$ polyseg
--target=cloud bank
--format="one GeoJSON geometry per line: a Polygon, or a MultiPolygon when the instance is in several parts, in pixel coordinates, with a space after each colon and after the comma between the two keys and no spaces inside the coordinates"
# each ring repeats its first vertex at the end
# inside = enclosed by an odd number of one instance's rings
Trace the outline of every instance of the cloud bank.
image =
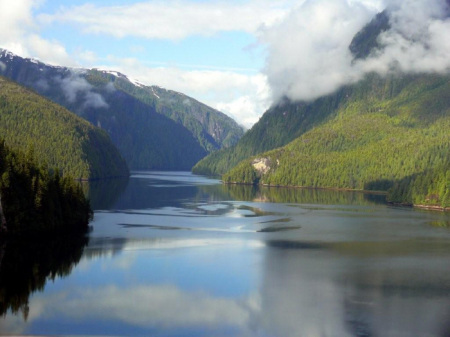
{"type": "Polygon", "coordinates": [[[86,33],[105,34],[120,38],[131,36],[149,39],[163,39],[178,40],[194,35],[210,36],[218,32],[229,31],[236,31],[255,32],[262,25],[270,25],[284,16],[293,2],[292,0],[283,0],[273,1],[269,0],[227,1],[220,0],[208,1],[186,1],[170,0],[162,1],[152,1],[138,2],[133,4],[110,6],[98,6],[91,4],[79,6],[61,8],[57,13],[49,15],[42,15],[38,18],[44,23],[60,22],[77,25],[86,33]]]}
{"type": "Polygon", "coordinates": [[[384,48],[364,62],[357,65],[365,72],[374,71],[385,74],[393,70],[412,73],[448,73],[450,69],[450,7],[445,0],[391,0],[387,7],[390,19],[391,29],[381,34],[379,41],[384,48]]]}
{"type": "Polygon", "coordinates": [[[343,85],[354,83],[370,72],[377,72],[383,75],[393,72],[403,72],[426,73],[431,72],[448,73],[450,69],[450,31],[449,4],[444,0],[391,0],[383,2],[368,2],[344,0],[310,0],[294,10],[280,23],[261,31],[260,40],[267,46],[268,56],[264,72],[267,76],[274,102],[285,96],[294,101],[304,100],[308,101],[333,92],[343,85]],[[387,8],[391,28],[379,36],[379,44],[384,48],[372,54],[367,59],[355,61],[348,47],[356,33],[362,29],[375,15],[382,8],[387,8]]]}
{"type": "Polygon", "coordinates": [[[68,54],[63,45],[57,41],[47,40],[43,38],[39,35],[39,26],[35,23],[34,12],[40,5],[44,1],[40,0],[16,0],[14,1],[0,0],[0,47],[4,48],[17,54],[26,57],[32,57],[42,59],[51,64],[56,65],[74,66],[75,62],[68,54]]]}

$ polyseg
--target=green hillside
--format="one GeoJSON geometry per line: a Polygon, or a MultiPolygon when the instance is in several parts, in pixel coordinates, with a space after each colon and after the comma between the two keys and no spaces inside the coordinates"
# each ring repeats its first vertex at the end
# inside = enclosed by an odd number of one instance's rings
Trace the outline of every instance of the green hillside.
{"type": "MultiPolygon", "coordinates": [[[[291,102],[286,100],[269,109],[261,118],[240,140],[234,147],[218,151],[199,161],[193,169],[194,173],[209,175],[220,175],[225,173],[245,158],[285,145],[302,135],[306,132],[335,118],[340,110],[348,106],[352,106],[357,109],[357,105],[366,106],[365,100],[374,101],[392,100],[399,95],[408,95],[408,90],[412,96],[415,90],[420,90],[420,82],[423,76],[406,76],[400,77],[392,76],[385,78],[375,75],[369,75],[360,83],[343,87],[334,93],[317,99],[311,102],[291,102]],[[414,88],[416,82],[418,88],[414,88]]],[[[425,79],[424,77],[423,82],[433,81],[433,78],[425,79]]]]}
{"type": "Polygon", "coordinates": [[[385,79],[375,75],[371,75],[363,81],[347,89],[350,93],[339,105],[335,112],[320,124],[306,132],[292,142],[285,146],[245,160],[223,177],[224,181],[290,186],[300,186],[368,190],[390,190],[389,199],[396,202],[449,206],[450,175],[449,171],[450,145],[450,76],[427,75],[405,76],[398,76],[385,79]]]}
{"type": "Polygon", "coordinates": [[[129,173],[125,162],[111,142],[107,133],[97,128],[58,105],[15,83],[0,77],[0,136],[11,149],[29,153],[42,165],[46,164],[50,168],[57,168],[62,171],[63,175],[69,175],[76,178],[89,179],[122,176],[127,176],[129,173]]]}

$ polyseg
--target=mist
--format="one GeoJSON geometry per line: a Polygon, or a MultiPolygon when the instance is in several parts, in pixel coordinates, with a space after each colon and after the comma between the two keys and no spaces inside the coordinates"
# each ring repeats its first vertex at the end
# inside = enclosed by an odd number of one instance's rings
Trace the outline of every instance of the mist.
{"type": "Polygon", "coordinates": [[[274,103],[284,97],[294,101],[309,101],[334,92],[342,86],[360,81],[369,71],[385,75],[395,72],[406,73],[450,73],[450,33],[449,4],[444,0],[398,0],[376,1],[326,0],[310,0],[293,10],[279,24],[260,30],[260,39],[267,49],[267,57],[264,72],[268,79],[274,103]],[[349,49],[353,37],[383,9],[387,10],[390,24],[390,28],[378,36],[378,43],[381,47],[365,59],[355,60],[349,49]]]}
{"type": "Polygon", "coordinates": [[[100,94],[93,91],[93,86],[89,83],[83,77],[73,71],[69,76],[64,78],[60,77],[55,78],[56,82],[59,83],[65,97],[69,103],[74,103],[80,96],[83,100],[82,107],[85,108],[91,107],[94,108],[108,108],[109,106],[104,99],[100,94]]]}

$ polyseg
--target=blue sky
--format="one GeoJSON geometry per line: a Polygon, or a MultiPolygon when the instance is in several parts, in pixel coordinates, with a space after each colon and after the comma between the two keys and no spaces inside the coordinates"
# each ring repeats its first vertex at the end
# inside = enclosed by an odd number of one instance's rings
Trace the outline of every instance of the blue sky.
{"type": "Polygon", "coordinates": [[[0,46],[24,57],[33,57],[47,63],[65,66],[109,69],[119,71],[145,84],[160,86],[187,94],[229,115],[248,128],[254,124],[269,106],[283,96],[296,100],[309,100],[332,92],[341,86],[359,80],[368,72],[387,73],[394,63],[406,72],[448,72],[450,68],[448,54],[450,50],[450,20],[445,14],[445,0],[137,0],[133,1],[117,0],[0,0],[0,46]],[[381,36],[386,50],[362,62],[353,62],[348,47],[354,35],[378,12],[388,6],[393,18],[392,29],[381,36]]]}
{"type": "Polygon", "coordinates": [[[226,113],[246,127],[250,127],[269,106],[271,102],[266,78],[261,72],[264,66],[265,48],[259,41],[258,30],[265,25],[271,24],[285,15],[296,2],[292,0],[248,0],[223,1],[179,0],[116,1],[93,0],[47,1],[17,0],[13,1],[0,0],[0,46],[25,57],[33,57],[52,64],[79,67],[96,67],[117,70],[146,84],[155,85],[182,92],[226,113]]]}

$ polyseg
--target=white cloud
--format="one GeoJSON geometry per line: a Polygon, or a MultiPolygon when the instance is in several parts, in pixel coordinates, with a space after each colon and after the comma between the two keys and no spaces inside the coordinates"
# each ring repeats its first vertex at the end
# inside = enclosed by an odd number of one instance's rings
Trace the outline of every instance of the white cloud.
{"type": "Polygon", "coordinates": [[[73,289],[70,294],[62,292],[45,298],[38,296],[33,301],[29,315],[29,322],[39,319],[57,316],[62,314],[74,319],[117,320],[121,322],[143,327],[184,327],[209,325],[214,326],[235,326],[242,327],[249,319],[248,306],[238,300],[216,297],[203,293],[192,293],[186,292],[174,286],[164,285],[150,285],[121,289],[115,286],[107,286],[96,289],[73,289]]]}
{"type": "Polygon", "coordinates": [[[444,0],[389,0],[384,3],[380,1],[332,0],[310,0],[294,10],[281,22],[261,31],[261,41],[267,45],[268,55],[265,70],[275,101],[285,96],[293,100],[311,100],[333,92],[343,85],[353,83],[361,79],[366,73],[374,71],[383,74],[393,71],[420,73],[429,72],[449,73],[450,69],[450,30],[449,7],[444,0]],[[353,61],[353,57],[348,48],[355,34],[381,9],[387,6],[390,17],[391,29],[381,34],[379,41],[385,48],[366,60],[353,61]]]}
{"type": "Polygon", "coordinates": [[[225,112],[240,123],[246,127],[249,128],[256,123],[263,112],[269,108],[271,102],[270,97],[270,90],[268,85],[266,76],[262,74],[258,74],[249,79],[249,83],[247,87],[252,89],[250,93],[239,96],[238,97],[227,102],[220,102],[215,105],[215,109],[225,112]]]}
{"type": "Polygon", "coordinates": [[[295,1],[291,0],[280,0],[276,1],[262,0],[240,1],[228,1],[218,0],[205,2],[172,0],[166,1],[159,0],[133,3],[128,5],[114,6],[98,6],[91,4],[62,8],[55,14],[40,15],[40,21],[44,23],[60,22],[77,24],[85,33],[107,34],[120,38],[127,36],[135,36],[150,39],[180,39],[193,35],[204,35],[209,36],[222,31],[239,31],[254,32],[262,25],[270,25],[283,17],[295,1]]]}
{"type": "Polygon", "coordinates": [[[350,3],[346,1],[326,0],[308,1],[300,7],[293,10],[285,20],[279,24],[261,31],[261,41],[267,45],[268,57],[265,70],[276,101],[285,95],[294,100],[309,100],[332,92],[342,85],[358,79],[351,68],[352,57],[348,48],[354,35],[359,31],[374,13],[359,3],[350,3]]]}
{"type": "Polygon", "coordinates": [[[29,0],[18,0],[13,2],[5,0],[0,0],[0,46],[16,53],[22,54],[24,50],[24,47],[20,41],[28,30],[33,29],[33,19],[32,15],[33,1],[29,0]]]}
{"type": "Polygon", "coordinates": [[[21,37],[28,29],[33,28],[34,24],[33,25],[32,9],[35,5],[35,2],[31,0],[20,0],[14,1],[0,0],[0,39],[3,40],[7,39],[12,41],[21,37]]]}
{"type": "Polygon", "coordinates": [[[392,28],[380,36],[380,41],[384,48],[380,53],[357,65],[366,71],[374,71],[385,73],[393,69],[413,73],[434,72],[441,73],[450,71],[450,28],[449,9],[445,7],[445,0],[412,0],[400,1],[390,1],[389,9],[392,28]]]}
{"type": "Polygon", "coordinates": [[[79,74],[72,72],[69,77],[61,78],[54,78],[60,85],[67,100],[72,103],[75,102],[78,97],[84,98],[83,107],[85,108],[89,107],[98,108],[106,108],[109,106],[101,95],[97,93],[92,91],[93,86],[86,81],[83,77],[79,76],[79,74]]]}
{"type": "Polygon", "coordinates": [[[47,63],[55,65],[74,66],[78,65],[74,61],[68,54],[64,46],[56,41],[51,41],[43,39],[39,35],[35,34],[31,34],[27,36],[25,41],[26,47],[31,55],[43,60],[47,63]]]}
{"type": "Polygon", "coordinates": [[[50,64],[71,66],[76,64],[66,51],[63,45],[55,41],[44,40],[37,32],[39,28],[34,19],[34,10],[39,7],[43,1],[39,0],[18,0],[12,1],[4,0],[0,0],[0,47],[7,49],[19,55],[27,57],[36,57],[50,64]]]}

